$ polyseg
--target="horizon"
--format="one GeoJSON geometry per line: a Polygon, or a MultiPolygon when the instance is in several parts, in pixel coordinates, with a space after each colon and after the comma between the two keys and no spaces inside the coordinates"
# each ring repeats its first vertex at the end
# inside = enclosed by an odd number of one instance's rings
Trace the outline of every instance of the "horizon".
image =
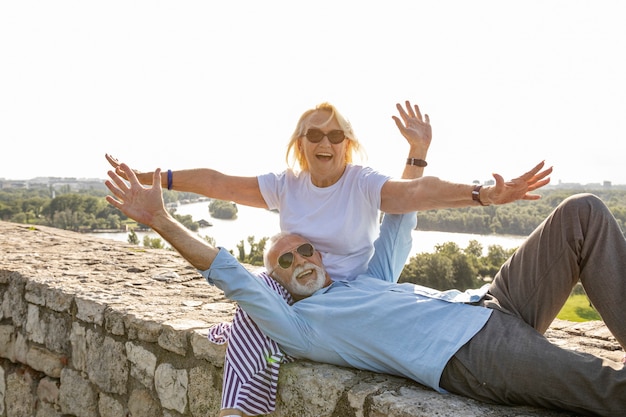
{"type": "MultiPolygon", "coordinates": [[[[28,182],[43,179],[52,179],[61,181],[65,180],[76,181],[98,181],[103,183],[109,178],[87,177],[66,177],[45,175],[43,176],[38,176],[30,178],[8,178],[0,177],[0,181],[5,181],[9,182],[13,181],[18,182],[23,181],[28,182]]],[[[556,183],[552,181],[542,188],[546,188],[571,185],[590,186],[598,186],[603,187],[605,182],[609,182],[611,187],[626,187],[626,183],[615,183],[609,180],[607,180],[600,182],[584,182],[562,181],[560,180],[556,183]]],[[[485,184],[485,181],[478,180],[481,184],[485,184]]]]}
{"type": "Polygon", "coordinates": [[[626,50],[626,1],[612,0],[570,2],[566,0],[510,2],[491,0],[431,2],[392,0],[384,5],[321,0],[313,4],[244,0],[235,3],[194,0],[187,2],[137,0],[132,3],[116,0],[107,3],[33,0],[33,2],[0,2],[0,54],[5,58],[0,69],[0,178],[72,177],[105,178],[110,167],[103,156],[106,152],[142,171],[209,167],[231,175],[252,176],[285,169],[284,149],[301,113],[323,101],[332,102],[352,124],[369,157],[362,163],[393,177],[401,175],[408,148],[390,116],[398,114],[395,105],[408,99],[430,117],[434,132],[425,174],[460,183],[485,182],[494,171],[508,180],[521,175],[542,160],[554,168],[552,183],[626,183],[626,140],[622,122],[626,109],[626,55],[615,51],[626,50]]]}

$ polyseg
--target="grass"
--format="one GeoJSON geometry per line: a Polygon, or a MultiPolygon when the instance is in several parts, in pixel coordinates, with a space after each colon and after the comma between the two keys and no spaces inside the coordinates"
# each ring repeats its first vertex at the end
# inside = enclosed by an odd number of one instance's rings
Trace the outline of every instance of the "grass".
{"type": "Polygon", "coordinates": [[[558,319],[566,320],[576,322],[583,322],[593,320],[602,320],[597,312],[591,305],[585,294],[575,294],[570,296],[565,304],[557,316],[558,319]]]}

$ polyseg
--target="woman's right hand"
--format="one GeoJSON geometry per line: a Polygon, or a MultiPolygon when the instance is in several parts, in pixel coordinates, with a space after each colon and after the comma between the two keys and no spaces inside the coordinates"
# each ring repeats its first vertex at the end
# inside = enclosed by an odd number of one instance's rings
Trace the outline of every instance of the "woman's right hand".
{"type": "MultiPolygon", "coordinates": [[[[125,172],[120,167],[121,163],[114,157],[109,154],[105,154],[105,157],[109,163],[114,169],[116,174],[128,181],[128,178],[125,172]]],[[[133,169],[133,171],[137,177],[140,183],[146,185],[152,185],[152,173],[143,173],[137,170],[133,169]]]]}

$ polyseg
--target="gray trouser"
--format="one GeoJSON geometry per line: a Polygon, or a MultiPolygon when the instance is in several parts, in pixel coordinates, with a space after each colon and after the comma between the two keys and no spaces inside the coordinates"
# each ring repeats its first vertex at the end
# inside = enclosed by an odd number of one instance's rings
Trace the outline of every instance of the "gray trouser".
{"type": "Polygon", "coordinates": [[[451,358],[444,371],[440,384],[446,390],[483,401],[510,404],[523,404],[562,409],[584,414],[608,416],[626,416],[626,368],[619,364],[589,355],[568,351],[551,344],[543,335],[558,313],[579,279],[593,304],[610,330],[622,347],[626,346],[626,242],[612,214],[600,200],[593,196],[585,194],[568,198],[533,232],[529,238],[503,266],[496,276],[483,305],[495,310],[484,328],[451,358]]]}

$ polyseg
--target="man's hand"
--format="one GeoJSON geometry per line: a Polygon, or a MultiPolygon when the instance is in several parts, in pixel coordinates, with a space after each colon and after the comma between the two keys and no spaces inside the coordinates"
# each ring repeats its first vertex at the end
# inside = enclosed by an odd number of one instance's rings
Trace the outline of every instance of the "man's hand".
{"type": "Polygon", "coordinates": [[[114,171],[107,172],[112,181],[107,180],[105,184],[114,196],[107,196],[106,199],[109,203],[120,210],[127,216],[141,223],[154,228],[156,220],[162,216],[168,216],[164,203],[162,195],[162,190],[160,182],[160,169],[156,170],[153,175],[153,186],[143,186],[139,181],[134,171],[127,164],[119,164],[118,168],[114,171]],[[123,175],[128,179],[128,184],[124,179],[123,175]],[[121,175],[116,172],[121,170],[121,175]]]}

